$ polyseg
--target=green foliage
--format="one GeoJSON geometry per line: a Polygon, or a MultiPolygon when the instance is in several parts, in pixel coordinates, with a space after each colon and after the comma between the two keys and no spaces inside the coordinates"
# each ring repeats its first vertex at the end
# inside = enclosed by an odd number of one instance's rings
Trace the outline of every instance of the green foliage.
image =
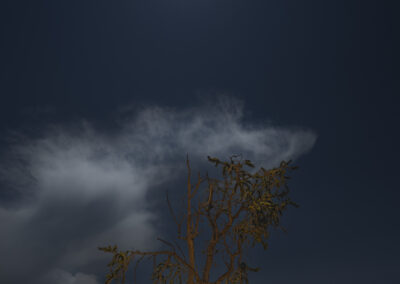
{"type": "Polygon", "coordinates": [[[124,282],[129,263],[137,257],[135,271],[138,263],[145,257],[153,257],[153,272],[152,277],[153,283],[182,283],[183,279],[188,279],[187,283],[191,284],[228,283],[248,283],[247,276],[248,271],[256,272],[260,268],[251,268],[242,261],[243,252],[257,244],[261,244],[264,249],[268,249],[268,239],[271,228],[283,228],[280,224],[280,218],[288,206],[298,206],[290,198],[287,183],[289,171],[298,168],[291,165],[291,161],[282,161],[279,167],[267,170],[262,167],[257,171],[253,173],[245,169],[255,167],[250,160],[237,161],[233,155],[229,161],[222,161],[214,157],[208,157],[209,161],[222,169],[222,180],[213,179],[208,176],[204,179],[199,176],[196,188],[192,190],[189,161],[187,163],[189,172],[188,179],[188,211],[182,220],[186,220],[186,235],[183,237],[181,228],[182,222],[178,222],[171,208],[171,212],[178,227],[178,240],[186,241],[188,253],[194,255],[194,239],[199,235],[198,226],[200,218],[208,221],[211,234],[203,253],[207,256],[202,272],[193,258],[188,261],[179,245],[158,239],[171,248],[170,250],[152,252],[130,251],[121,252],[115,247],[98,248],[114,255],[109,265],[111,271],[106,277],[106,284],[110,284],[113,279],[120,280],[120,284],[124,282]],[[217,253],[221,253],[226,269],[214,282],[210,282],[209,277],[212,264],[217,253]],[[191,201],[195,196],[200,185],[205,179],[207,182],[208,198],[197,203],[197,208],[192,209],[193,205],[191,201]],[[162,256],[163,260],[157,264],[156,256],[162,256]],[[177,252],[176,247],[180,249],[181,255],[177,252]]]}
{"type": "Polygon", "coordinates": [[[123,283],[125,282],[125,274],[128,268],[131,259],[132,253],[129,251],[121,252],[123,251],[118,251],[118,248],[115,244],[112,248],[111,246],[105,247],[99,247],[99,250],[113,254],[113,259],[109,262],[108,267],[110,267],[110,273],[106,275],[106,282],[104,283],[109,284],[114,279],[120,279],[120,282],[123,283]]]}

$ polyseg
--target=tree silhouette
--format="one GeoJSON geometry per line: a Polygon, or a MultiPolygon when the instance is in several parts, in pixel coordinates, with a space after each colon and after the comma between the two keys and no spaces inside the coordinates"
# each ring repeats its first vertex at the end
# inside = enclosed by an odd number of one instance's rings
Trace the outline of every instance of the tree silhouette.
{"type": "Polygon", "coordinates": [[[178,283],[199,284],[248,283],[247,271],[258,271],[260,268],[252,268],[243,261],[243,253],[257,244],[261,244],[265,250],[268,245],[268,239],[271,228],[280,228],[280,218],[284,210],[290,205],[297,206],[289,197],[289,189],[287,185],[288,172],[297,168],[289,165],[291,161],[282,161],[279,167],[267,170],[261,167],[258,171],[251,173],[244,168],[255,168],[250,160],[238,160],[236,156],[232,156],[229,161],[223,161],[213,157],[208,157],[209,162],[222,167],[222,180],[210,178],[208,174],[203,178],[198,174],[197,182],[192,185],[190,164],[188,157],[186,161],[188,172],[188,178],[186,200],[186,212],[178,219],[173,210],[167,195],[167,203],[172,216],[177,226],[178,240],[186,244],[187,257],[178,242],[171,242],[158,238],[169,249],[147,252],[136,250],[119,251],[117,246],[99,247],[100,250],[114,254],[109,264],[110,272],[106,277],[106,284],[110,283],[115,279],[124,284],[130,262],[135,261],[134,272],[135,280],[137,265],[145,258],[153,258],[153,270],[152,277],[153,283],[178,283]],[[203,221],[207,222],[209,229],[209,234],[203,252],[205,256],[204,263],[200,268],[196,254],[197,243],[195,241],[199,234],[199,224],[203,221]],[[214,280],[210,280],[210,273],[218,255],[225,266],[224,270],[216,276],[214,280]],[[198,192],[203,182],[207,182],[205,194],[206,198],[200,198],[198,192]]]}

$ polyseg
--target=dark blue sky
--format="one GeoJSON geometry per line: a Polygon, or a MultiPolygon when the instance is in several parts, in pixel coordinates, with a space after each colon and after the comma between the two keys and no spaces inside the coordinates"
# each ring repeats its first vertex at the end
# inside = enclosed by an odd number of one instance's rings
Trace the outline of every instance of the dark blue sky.
{"type": "MultiPolygon", "coordinates": [[[[208,105],[213,105],[220,93],[243,102],[243,125],[250,127],[272,127],[290,132],[289,137],[297,137],[296,131],[308,131],[317,137],[316,143],[307,141],[309,148],[295,150],[293,155],[303,156],[295,161],[300,167],[291,181],[293,197],[302,207],[289,211],[285,220],[289,234],[276,233],[272,236],[270,250],[255,254],[263,270],[251,278],[257,283],[399,283],[400,252],[399,187],[396,179],[399,156],[398,98],[399,90],[398,20],[395,7],[390,1],[294,1],[179,0],[113,1],[6,1],[0,3],[0,120],[2,173],[14,173],[19,166],[24,167],[25,174],[18,173],[17,177],[35,176],[35,168],[26,165],[37,159],[32,157],[44,149],[39,140],[53,141],[56,146],[69,137],[84,148],[94,144],[76,142],[79,137],[81,120],[87,120],[96,130],[96,135],[84,134],[90,142],[96,137],[113,137],[121,125],[126,128],[126,119],[149,107],[172,108],[177,117],[167,123],[171,133],[186,133],[181,123],[185,113],[203,105],[197,116],[203,117],[208,105]],[[16,148],[33,150],[19,165],[16,148]],[[48,134],[48,124],[55,125],[65,135],[48,134]],[[24,134],[23,138],[15,138],[15,133],[24,134]]],[[[103,281],[101,269],[94,269],[90,259],[74,267],[56,253],[66,244],[74,249],[73,235],[53,232],[67,230],[55,217],[48,234],[36,232],[34,226],[24,233],[34,236],[26,242],[48,237],[57,244],[45,245],[38,240],[39,246],[54,252],[30,256],[31,261],[42,263],[39,269],[43,274],[49,258],[56,257],[58,267],[73,275],[79,271],[97,275],[99,283],[103,281]]],[[[1,236],[3,244],[0,251],[9,253],[8,238],[21,231],[9,229],[19,222],[14,208],[23,208],[25,199],[41,188],[32,189],[31,180],[17,185],[3,177],[0,189],[0,207],[11,211],[0,211],[1,222],[7,222],[7,233],[1,236]]],[[[57,209],[57,213],[91,215],[101,203],[95,203],[85,207],[57,209]]],[[[35,216],[25,219],[44,224],[53,210],[45,206],[35,216]]],[[[7,268],[7,256],[0,256],[0,278],[9,279],[14,272],[7,268]]],[[[9,283],[25,283],[24,273],[29,271],[27,262],[19,279],[9,283]]],[[[103,145],[126,145],[106,138],[103,145]]],[[[101,228],[90,228],[91,235],[101,234],[101,228]]],[[[163,122],[168,116],[162,114],[156,118],[163,122]]],[[[28,245],[32,252],[37,252],[35,245],[28,245]]],[[[92,226],[85,223],[72,228],[92,226]]],[[[184,155],[187,148],[179,144],[184,155]]]]}

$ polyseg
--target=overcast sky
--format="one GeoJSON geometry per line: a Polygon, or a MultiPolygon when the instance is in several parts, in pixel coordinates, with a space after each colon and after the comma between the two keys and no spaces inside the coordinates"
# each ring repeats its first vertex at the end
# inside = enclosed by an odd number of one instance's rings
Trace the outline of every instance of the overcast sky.
{"type": "MultiPolygon", "coordinates": [[[[265,167],[277,166],[281,160],[293,159],[300,168],[290,182],[291,194],[301,208],[288,210],[283,219],[288,234],[273,231],[268,251],[257,249],[245,256],[255,266],[260,266],[262,270],[249,276],[252,283],[288,284],[293,283],[399,283],[400,252],[399,187],[396,181],[399,155],[398,99],[399,89],[398,22],[394,7],[382,1],[236,1],[194,0],[98,1],[6,1],[0,3],[0,282],[15,284],[104,284],[109,256],[97,250],[100,245],[117,244],[124,248],[154,250],[162,248],[156,237],[172,238],[175,231],[165,204],[165,190],[169,191],[176,206],[185,189],[186,175],[185,158],[188,153],[194,170],[202,173],[215,171],[207,161],[208,154],[224,159],[236,153],[265,167]]],[[[150,269],[143,263],[139,283],[149,283],[150,269]]]]}

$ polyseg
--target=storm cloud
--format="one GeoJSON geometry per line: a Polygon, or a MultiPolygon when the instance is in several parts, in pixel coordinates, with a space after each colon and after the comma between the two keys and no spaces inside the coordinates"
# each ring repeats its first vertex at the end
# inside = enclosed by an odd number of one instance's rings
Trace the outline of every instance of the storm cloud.
{"type": "Polygon", "coordinates": [[[9,283],[99,283],[103,280],[92,264],[102,263],[108,256],[97,250],[97,246],[117,243],[122,248],[134,247],[142,250],[158,248],[156,222],[159,218],[152,208],[152,198],[149,194],[150,190],[158,189],[185,173],[185,158],[187,152],[192,162],[200,164],[206,160],[207,155],[223,158],[239,153],[247,159],[258,161],[264,166],[274,166],[282,160],[295,159],[312,148],[316,140],[316,134],[311,131],[297,128],[274,127],[270,124],[254,124],[244,121],[245,111],[242,103],[236,100],[223,97],[215,105],[204,103],[200,106],[184,109],[150,106],[139,109],[119,120],[118,127],[112,131],[102,131],[86,121],[72,127],[55,126],[47,127],[35,138],[21,136],[4,156],[0,165],[0,176],[3,189],[17,197],[11,202],[2,202],[0,209],[0,267],[7,269],[0,271],[2,281],[9,283]]]}

